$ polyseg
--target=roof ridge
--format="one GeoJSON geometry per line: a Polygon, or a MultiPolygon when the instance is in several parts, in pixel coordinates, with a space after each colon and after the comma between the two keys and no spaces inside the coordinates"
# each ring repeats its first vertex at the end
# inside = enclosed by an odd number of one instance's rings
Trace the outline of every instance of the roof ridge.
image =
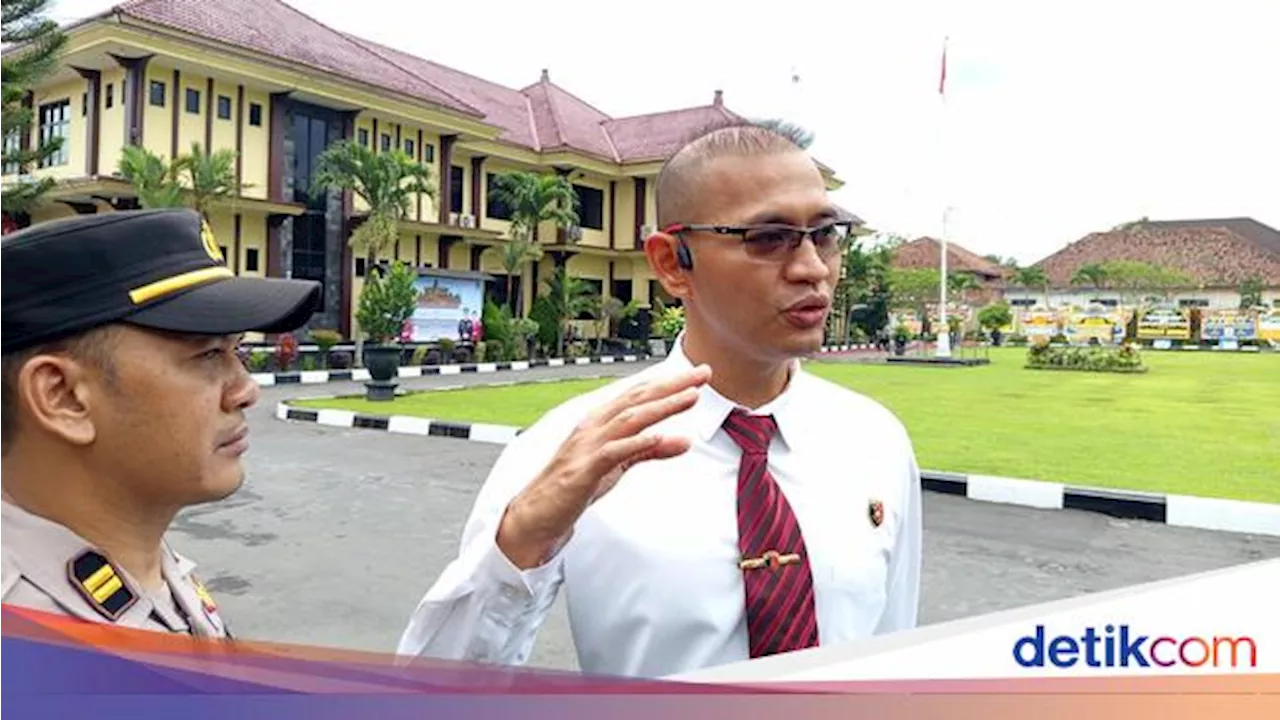
{"type": "Polygon", "coordinates": [[[613,156],[615,162],[622,163],[622,158],[605,125],[604,121],[597,123],[597,124],[613,156]]]}
{"type": "Polygon", "coordinates": [[[537,132],[537,126],[531,100],[525,93],[519,92],[525,106],[527,118],[530,126],[531,138],[537,152],[542,152],[543,147],[537,132]]]}
{"type": "Polygon", "coordinates": [[[367,46],[369,43],[381,49],[403,54],[418,59],[414,55],[383,44],[348,33],[334,30],[356,44],[361,46],[365,51],[376,55],[380,58],[431,87],[442,94],[457,102],[464,107],[469,108],[484,117],[484,112],[440,86],[394,60],[385,56],[375,48],[367,46]]]}
{"type": "Polygon", "coordinates": [[[559,110],[551,95],[544,86],[549,85],[549,81],[540,81],[531,85],[520,92],[528,97],[530,93],[526,92],[535,88],[541,89],[548,107],[549,112],[551,116],[555,141],[547,147],[553,148],[568,146],[566,138],[561,129],[563,123],[559,110]]]}
{"type": "Polygon", "coordinates": [[[553,88],[582,104],[588,108],[601,115],[606,119],[612,119],[613,116],[595,106],[578,95],[553,82],[548,79],[546,83],[549,87],[553,88]]]}
{"type": "Polygon", "coordinates": [[[640,114],[614,117],[610,116],[606,122],[616,122],[653,117],[675,113],[712,109],[714,105],[709,104],[705,105],[701,105],[649,112],[640,114]]]}

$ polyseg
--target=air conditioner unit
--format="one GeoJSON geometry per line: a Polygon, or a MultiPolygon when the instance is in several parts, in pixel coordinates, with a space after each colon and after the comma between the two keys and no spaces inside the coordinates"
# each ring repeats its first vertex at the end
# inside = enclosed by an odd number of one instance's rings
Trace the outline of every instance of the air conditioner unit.
{"type": "Polygon", "coordinates": [[[576,243],[581,242],[583,235],[583,228],[577,225],[573,225],[567,228],[566,237],[570,243],[576,243]]]}
{"type": "Polygon", "coordinates": [[[475,228],[475,216],[469,214],[465,214],[460,217],[461,226],[464,228],[475,228]]]}
{"type": "Polygon", "coordinates": [[[460,225],[460,213],[452,212],[449,217],[450,224],[456,226],[460,225]]]}
{"type": "Polygon", "coordinates": [[[652,225],[642,225],[640,229],[640,240],[643,241],[656,232],[656,226],[652,225]]]}

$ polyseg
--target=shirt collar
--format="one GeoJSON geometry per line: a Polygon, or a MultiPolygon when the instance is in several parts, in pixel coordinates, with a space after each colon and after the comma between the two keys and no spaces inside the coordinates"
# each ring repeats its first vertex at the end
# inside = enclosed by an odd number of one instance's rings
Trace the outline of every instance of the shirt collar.
{"type": "MultiPolygon", "coordinates": [[[[799,360],[793,360],[791,367],[791,374],[786,386],[780,395],[761,407],[747,410],[754,415],[772,415],[777,423],[779,438],[791,451],[802,445],[807,434],[805,409],[797,396],[807,380],[799,360]]],[[[710,441],[720,429],[731,411],[742,406],[719,393],[708,385],[701,388],[699,400],[684,416],[694,437],[704,442],[710,441]]],[[[690,369],[694,366],[683,351],[683,330],[675,339],[663,366],[676,373],[690,369]]]]}

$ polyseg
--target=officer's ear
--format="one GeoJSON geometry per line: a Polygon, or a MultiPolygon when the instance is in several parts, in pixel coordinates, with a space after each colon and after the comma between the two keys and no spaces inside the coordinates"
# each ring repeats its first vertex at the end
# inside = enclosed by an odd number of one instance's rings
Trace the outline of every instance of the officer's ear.
{"type": "Polygon", "coordinates": [[[682,240],[672,235],[662,232],[655,232],[644,240],[644,250],[654,275],[666,292],[674,298],[687,300],[691,292],[689,268],[681,261],[679,247],[682,240]]]}
{"type": "Polygon", "coordinates": [[[36,431],[48,434],[74,445],[89,445],[96,439],[96,427],[91,413],[96,393],[92,383],[93,370],[88,358],[73,352],[37,352],[28,358],[18,373],[16,388],[23,411],[22,424],[27,425],[20,432],[36,431]]]}

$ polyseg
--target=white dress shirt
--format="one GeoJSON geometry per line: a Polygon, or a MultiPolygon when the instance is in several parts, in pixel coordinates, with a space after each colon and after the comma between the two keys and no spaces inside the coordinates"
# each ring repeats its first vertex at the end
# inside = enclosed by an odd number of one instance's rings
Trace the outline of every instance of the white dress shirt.
{"type": "MultiPolygon", "coordinates": [[[[540,472],[586,414],[639,382],[691,368],[678,340],[665,361],[556,407],[504,449],[479,494],[463,533],[460,553],[422,598],[399,642],[399,654],[516,665],[527,661],[539,628],[561,588],[565,591],[572,633],[582,672],[620,676],[659,677],[744,660],[749,657],[737,523],[737,480],[741,451],[720,426],[735,404],[706,386],[692,409],[653,426],[654,431],[692,438],[692,449],[679,457],[636,465],[580,518],[570,541],[545,565],[520,572],[496,546],[495,536],[507,503],[540,472]]],[[[803,371],[797,361],[785,392],[755,414],[774,414],[779,430],[770,447],[769,468],[792,506],[802,528],[813,574],[821,645],[840,643],[915,626],[919,594],[922,526],[919,474],[912,445],[901,422],[877,402],[803,371]],[[873,524],[871,508],[878,501],[883,509],[881,524],[873,524]]]]}

